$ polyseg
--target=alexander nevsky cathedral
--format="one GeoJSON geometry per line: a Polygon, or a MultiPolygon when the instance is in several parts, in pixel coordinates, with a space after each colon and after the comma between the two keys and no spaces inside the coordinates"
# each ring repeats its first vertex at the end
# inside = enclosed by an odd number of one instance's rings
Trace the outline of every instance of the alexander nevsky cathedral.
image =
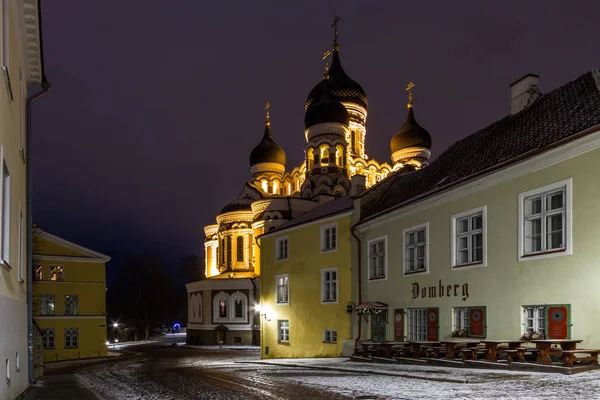
{"type": "Polygon", "coordinates": [[[309,93],[305,103],[304,132],[306,143],[303,150],[304,160],[301,165],[288,168],[284,149],[276,141],[276,133],[272,132],[268,109],[262,139],[249,153],[250,177],[243,185],[238,197],[223,207],[216,217],[216,223],[205,226],[205,280],[187,283],[189,319],[187,334],[189,344],[259,344],[259,317],[253,306],[259,302],[260,249],[254,238],[334,198],[351,195],[376,184],[393,172],[404,168],[417,169],[427,165],[430,157],[431,141],[429,133],[416,122],[412,105],[412,93],[409,97],[407,117],[400,130],[391,137],[390,150],[391,163],[367,158],[365,151],[367,130],[368,98],[362,86],[351,78],[342,67],[336,17],[333,27],[335,29],[332,49],[325,54],[331,58],[322,78],[309,93]]]}

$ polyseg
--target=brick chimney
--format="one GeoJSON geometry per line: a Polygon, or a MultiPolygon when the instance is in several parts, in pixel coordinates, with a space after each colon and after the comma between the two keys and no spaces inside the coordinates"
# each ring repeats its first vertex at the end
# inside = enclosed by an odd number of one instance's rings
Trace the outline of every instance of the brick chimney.
{"type": "Polygon", "coordinates": [[[532,104],[540,95],[539,87],[538,86],[539,76],[534,74],[527,74],[510,85],[511,92],[510,115],[513,115],[523,110],[532,104]]]}

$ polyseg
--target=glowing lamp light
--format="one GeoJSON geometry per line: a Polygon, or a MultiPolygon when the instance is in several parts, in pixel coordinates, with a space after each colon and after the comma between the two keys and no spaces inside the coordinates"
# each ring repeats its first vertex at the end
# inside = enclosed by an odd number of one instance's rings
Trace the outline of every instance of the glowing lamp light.
{"type": "Polygon", "coordinates": [[[256,312],[260,312],[261,311],[261,307],[260,304],[256,304],[254,307],[254,308],[256,312]]]}
{"type": "Polygon", "coordinates": [[[105,344],[107,345],[105,346],[107,346],[111,345],[110,344],[109,340],[108,342],[107,340],[105,344]]]}
{"type": "Polygon", "coordinates": [[[181,327],[179,323],[175,323],[173,326],[174,329],[180,329],[180,327],[181,327]]]}
{"type": "Polygon", "coordinates": [[[117,328],[119,326],[117,322],[116,321],[113,325],[113,327],[117,328]]]}
{"type": "Polygon", "coordinates": [[[115,343],[118,343],[120,341],[117,339],[115,339],[115,343]]]}

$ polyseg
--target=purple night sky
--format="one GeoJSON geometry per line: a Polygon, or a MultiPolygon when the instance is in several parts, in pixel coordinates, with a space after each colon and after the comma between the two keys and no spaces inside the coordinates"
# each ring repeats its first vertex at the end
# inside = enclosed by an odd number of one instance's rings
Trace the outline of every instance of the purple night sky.
{"type": "Polygon", "coordinates": [[[362,85],[370,99],[366,145],[368,155],[380,161],[389,160],[389,141],[405,120],[407,96],[404,89],[409,80],[414,82],[415,118],[432,134],[434,158],[455,141],[508,114],[509,84],[529,71],[540,75],[541,92],[547,92],[600,65],[598,22],[600,2],[524,1],[485,2],[416,2],[355,0],[286,2],[266,1],[183,1],[63,0],[43,2],[43,38],[46,75],[54,87],[50,93],[33,104],[34,221],[50,232],[117,258],[126,252],[161,251],[173,265],[188,252],[203,255],[203,226],[212,222],[222,206],[236,197],[250,174],[248,155],[264,134],[264,104],[270,100],[273,137],[286,151],[289,169],[302,162],[304,101],[313,86],[321,80],[324,69],[321,54],[332,45],[332,16],[340,15],[340,55],[347,74],[362,85]]]}

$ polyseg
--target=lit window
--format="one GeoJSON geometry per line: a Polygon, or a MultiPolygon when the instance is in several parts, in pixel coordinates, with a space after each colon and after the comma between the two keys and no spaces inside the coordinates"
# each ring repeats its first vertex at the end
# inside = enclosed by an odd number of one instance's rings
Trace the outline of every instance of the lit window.
{"type": "Polygon", "coordinates": [[[289,321],[287,320],[278,320],[278,341],[283,342],[288,342],[289,340],[289,321]]]}
{"type": "Polygon", "coordinates": [[[276,297],[277,295],[276,302],[278,304],[289,304],[289,278],[288,273],[284,275],[276,275],[276,297]]]}
{"type": "Polygon", "coordinates": [[[337,343],[337,331],[333,330],[323,330],[323,342],[326,343],[337,343]]]}
{"type": "Polygon", "coordinates": [[[65,298],[65,315],[78,315],[78,296],[70,295],[66,295],[65,298]]]}
{"type": "Polygon", "coordinates": [[[276,260],[287,260],[288,258],[288,237],[281,237],[276,239],[276,260]]]}
{"type": "Polygon", "coordinates": [[[222,318],[227,318],[227,302],[224,300],[220,300],[219,303],[219,317],[222,318]]]}
{"type": "Polygon", "coordinates": [[[338,281],[337,274],[337,268],[331,268],[322,270],[322,302],[331,302],[336,303],[338,299],[337,298],[338,281]]]}
{"type": "Polygon", "coordinates": [[[64,281],[64,277],[63,273],[64,271],[63,266],[57,265],[51,265],[50,268],[50,280],[53,281],[64,281]]]}
{"type": "Polygon", "coordinates": [[[55,315],[55,296],[53,295],[41,295],[40,298],[40,315],[55,315]]]}
{"type": "Polygon", "coordinates": [[[407,274],[422,272],[426,272],[428,268],[428,248],[427,244],[428,234],[428,223],[404,230],[404,273],[407,274]]]}
{"type": "Polygon", "coordinates": [[[321,227],[321,251],[323,252],[337,250],[337,223],[327,225],[321,227]]]}
{"type": "Polygon", "coordinates": [[[370,240],[368,243],[369,271],[369,279],[380,279],[386,277],[387,263],[387,258],[386,254],[387,246],[387,237],[370,240]]]}
{"type": "Polygon", "coordinates": [[[65,348],[78,348],[78,328],[67,328],[64,330],[65,340],[65,348]]]}
{"type": "Polygon", "coordinates": [[[560,182],[527,192],[519,194],[519,213],[520,259],[538,256],[547,257],[571,254],[570,238],[571,226],[571,179],[560,182]]]}
{"type": "Polygon", "coordinates": [[[5,264],[9,264],[10,236],[10,173],[5,159],[3,159],[2,170],[2,209],[1,222],[2,226],[1,231],[2,237],[1,256],[2,260],[5,264]]]}
{"type": "Polygon", "coordinates": [[[408,340],[413,341],[427,341],[427,309],[408,309],[408,340]]]}
{"type": "Polygon", "coordinates": [[[54,328],[51,328],[47,329],[42,329],[42,333],[43,349],[54,349],[55,347],[55,330],[54,328]]]}
{"type": "Polygon", "coordinates": [[[33,267],[33,280],[35,281],[39,281],[43,280],[43,265],[38,264],[34,264],[33,267]]]}
{"type": "Polygon", "coordinates": [[[453,256],[452,263],[453,267],[458,267],[479,264],[486,265],[486,206],[468,211],[452,216],[453,252],[453,256]]]}

